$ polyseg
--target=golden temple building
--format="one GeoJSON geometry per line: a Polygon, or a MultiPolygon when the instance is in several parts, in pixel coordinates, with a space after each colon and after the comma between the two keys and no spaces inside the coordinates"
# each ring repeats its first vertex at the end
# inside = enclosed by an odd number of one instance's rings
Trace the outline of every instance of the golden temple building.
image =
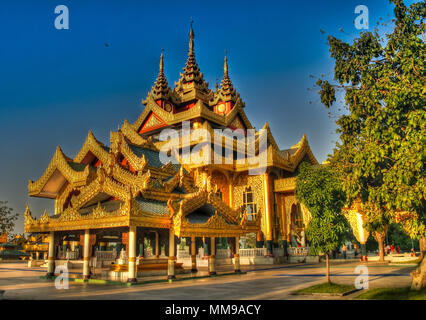
{"type": "MultiPolygon", "coordinates": [[[[216,90],[210,90],[197,64],[194,49],[194,31],[190,26],[188,58],[178,81],[170,88],[164,73],[164,57],[161,53],[158,77],[143,103],[145,108],[137,120],[130,124],[126,119],[117,131],[111,131],[109,145],[102,144],[90,131],[77,155],[70,159],[58,146],[49,165],[37,181],[28,181],[29,196],[53,199],[55,205],[54,214],[43,213],[38,220],[33,217],[28,205],[25,214],[25,232],[49,235],[48,264],[48,275],[54,275],[55,259],[70,257],[83,261],[83,279],[90,278],[89,262],[95,250],[107,250],[112,243],[118,244],[118,252],[125,251],[127,259],[121,266],[115,265],[116,270],[126,269],[128,282],[135,282],[139,271],[149,259],[145,256],[144,243],[152,242],[153,258],[160,264],[160,247],[165,246],[167,274],[170,279],[175,277],[177,245],[184,239],[190,244],[191,266],[192,272],[197,270],[196,253],[200,246],[207,249],[209,273],[215,275],[216,249],[219,242],[227,242],[232,250],[235,272],[240,271],[239,240],[249,234],[256,234],[256,246],[266,248],[268,256],[272,256],[276,247],[286,248],[295,241],[304,247],[304,230],[309,220],[309,212],[296,199],[294,192],[298,167],[303,160],[318,165],[305,136],[291,148],[280,150],[267,123],[262,128],[267,138],[266,158],[263,173],[254,175],[249,172],[252,167],[248,160],[243,163],[234,159],[230,162],[195,163],[184,161],[180,152],[185,148],[192,150],[199,142],[196,138],[187,140],[183,136],[175,139],[178,146],[175,163],[161,161],[160,151],[170,140],[162,141],[159,134],[165,129],[181,130],[185,121],[189,123],[192,137],[196,129],[204,129],[213,136],[215,129],[231,129],[246,133],[254,128],[245,114],[245,105],[229,77],[227,57],[225,57],[223,78],[216,90]]],[[[237,139],[225,146],[237,155],[239,148],[237,139]]],[[[257,143],[261,136],[257,130],[255,135],[257,143]]]]}

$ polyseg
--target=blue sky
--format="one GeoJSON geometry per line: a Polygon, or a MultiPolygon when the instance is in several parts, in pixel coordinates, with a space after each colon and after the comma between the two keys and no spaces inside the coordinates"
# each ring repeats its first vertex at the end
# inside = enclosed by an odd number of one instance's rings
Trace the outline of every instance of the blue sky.
{"type": "MultiPolygon", "coordinates": [[[[222,76],[224,51],[227,50],[230,76],[246,105],[245,111],[254,126],[259,130],[267,120],[280,147],[287,148],[297,143],[305,132],[315,155],[321,163],[331,153],[336,140],[334,119],[328,117],[327,110],[320,105],[318,94],[308,90],[316,81],[308,76],[323,74],[332,78],[333,64],[329,56],[326,37],[319,29],[349,41],[359,34],[353,23],[356,16],[353,9],[360,4],[367,5],[371,27],[381,17],[388,21],[393,9],[387,0],[353,1],[238,1],[129,1],[20,1],[2,0],[0,4],[0,112],[2,141],[0,167],[0,200],[7,200],[16,212],[23,213],[28,202],[34,216],[39,217],[45,208],[52,214],[54,201],[27,197],[28,179],[37,180],[47,166],[58,144],[69,157],[74,157],[82,145],[90,128],[102,142],[108,143],[110,129],[115,130],[126,118],[132,123],[143,110],[141,101],[150,89],[157,75],[161,49],[165,49],[165,72],[171,87],[178,78],[187,58],[189,22],[192,15],[194,23],[196,59],[212,89],[222,76]],[[55,6],[63,4],[69,8],[69,30],[58,30],[54,28],[55,6]]],[[[16,225],[15,232],[23,232],[22,216],[16,225]]]]}

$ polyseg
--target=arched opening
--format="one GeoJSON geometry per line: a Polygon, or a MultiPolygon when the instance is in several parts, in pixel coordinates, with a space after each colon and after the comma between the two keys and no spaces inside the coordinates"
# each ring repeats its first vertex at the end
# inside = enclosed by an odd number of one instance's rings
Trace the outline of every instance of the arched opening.
{"type": "Polygon", "coordinates": [[[247,187],[243,193],[243,212],[246,212],[248,221],[252,221],[256,219],[257,211],[257,205],[255,201],[254,194],[254,193],[251,187],[247,187]]]}
{"type": "Polygon", "coordinates": [[[225,203],[229,205],[229,185],[228,180],[224,173],[216,170],[212,172],[212,183],[217,186],[217,190],[216,195],[222,199],[225,203]]]}
{"type": "Polygon", "coordinates": [[[300,204],[293,204],[291,207],[291,226],[290,230],[291,240],[291,245],[294,246],[305,246],[305,237],[304,232],[305,226],[303,218],[303,215],[300,204]]]}

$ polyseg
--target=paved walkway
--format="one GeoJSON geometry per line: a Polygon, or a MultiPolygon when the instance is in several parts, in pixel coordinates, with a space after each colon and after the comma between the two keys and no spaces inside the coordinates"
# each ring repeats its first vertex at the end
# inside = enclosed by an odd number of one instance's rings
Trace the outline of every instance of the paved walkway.
{"type": "MultiPolygon", "coordinates": [[[[61,290],[56,289],[53,281],[49,281],[39,278],[46,272],[41,268],[27,268],[25,263],[1,263],[0,268],[0,289],[6,290],[4,298],[9,299],[147,299],[208,300],[224,299],[228,300],[241,299],[340,299],[343,297],[294,296],[291,292],[324,281],[324,264],[301,265],[243,266],[243,271],[247,271],[247,274],[195,279],[181,281],[146,284],[128,287],[119,285],[103,285],[69,282],[69,289],[61,290]]],[[[413,267],[380,265],[367,265],[369,273],[369,288],[382,287],[402,287],[411,285],[411,278],[409,274],[413,267]]],[[[358,274],[355,270],[359,263],[349,262],[332,265],[331,270],[332,282],[346,284],[353,284],[358,274]]],[[[230,272],[231,265],[218,268],[218,272],[230,272]]],[[[201,270],[201,274],[205,274],[207,270],[201,270]]],[[[342,298],[351,299],[353,295],[342,298]]]]}

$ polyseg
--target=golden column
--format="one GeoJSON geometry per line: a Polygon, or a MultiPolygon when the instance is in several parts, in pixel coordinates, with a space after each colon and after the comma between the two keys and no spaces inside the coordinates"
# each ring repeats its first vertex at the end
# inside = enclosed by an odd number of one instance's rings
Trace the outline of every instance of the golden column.
{"type": "Polygon", "coordinates": [[[136,275],[136,226],[130,226],[129,229],[129,247],[128,268],[128,278],[127,282],[128,282],[132,283],[137,282],[136,275]]]}
{"type": "Polygon", "coordinates": [[[196,237],[191,237],[191,271],[192,273],[196,273],[197,272],[196,257],[196,237]]]}
{"type": "Polygon", "coordinates": [[[235,237],[235,245],[234,262],[234,271],[235,273],[239,273],[241,272],[240,267],[240,263],[239,246],[239,237],[235,237]]]}
{"type": "Polygon", "coordinates": [[[84,239],[83,258],[83,278],[84,280],[88,280],[90,276],[90,269],[89,265],[90,259],[90,230],[88,229],[85,230],[84,239]]]}
{"type": "Polygon", "coordinates": [[[168,268],[168,279],[175,279],[175,257],[174,246],[175,248],[174,230],[172,229],[170,229],[169,234],[169,249],[168,268]]]}
{"type": "Polygon", "coordinates": [[[269,175],[266,171],[264,174],[264,192],[265,212],[266,232],[265,236],[267,251],[268,251],[268,255],[272,255],[272,220],[271,213],[270,192],[269,175]]]}
{"type": "Polygon", "coordinates": [[[155,256],[157,259],[160,255],[159,248],[159,235],[158,231],[155,231],[155,256]]]}
{"type": "Polygon", "coordinates": [[[216,268],[215,270],[216,264],[216,260],[215,256],[216,250],[215,241],[215,237],[212,237],[210,238],[211,242],[211,250],[208,263],[209,271],[209,275],[212,276],[216,275],[216,268]]]}
{"type": "Polygon", "coordinates": [[[46,276],[48,277],[52,277],[54,276],[55,262],[55,246],[54,233],[52,230],[50,233],[49,239],[48,258],[48,268],[46,276]]]}
{"type": "Polygon", "coordinates": [[[233,184],[231,183],[229,183],[229,189],[228,187],[229,197],[229,207],[233,208],[233,184]]]}

